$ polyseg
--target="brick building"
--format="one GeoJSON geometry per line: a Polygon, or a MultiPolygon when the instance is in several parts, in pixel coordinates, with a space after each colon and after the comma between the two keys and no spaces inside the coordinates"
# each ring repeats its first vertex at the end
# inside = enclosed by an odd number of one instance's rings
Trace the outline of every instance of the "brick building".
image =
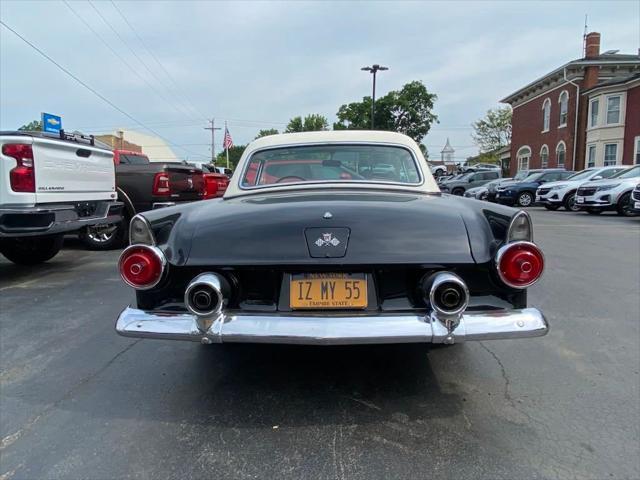
{"type": "MultiPolygon", "coordinates": [[[[585,36],[585,57],[571,61],[516,91],[501,101],[513,107],[511,149],[509,170],[512,177],[521,169],[563,167],[569,170],[581,170],[587,165],[587,123],[590,112],[589,94],[595,95],[600,87],[625,84],[640,73],[640,55],[619,54],[615,51],[600,52],[600,33],[592,32],[585,36]]],[[[627,124],[623,111],[615,125],[601,125],[601,130],[608,130],[612,127],[625,130],[628,123],[637,122],[637,113],[640,109],[637,88],[633,87],[624,96],[627,124]]],[[[624,154],[627,140],[621,140],[616,163],[630,163],[631,154],[624,154]]],[[[595,164],[604,164],[604,144],[601,157],[595,164]]],[[[607,113],[603,110],[601,117],[605,119],[607,113]]],[[[613,101],[610,108],[616,108],[613,101]]],[[[625,132],[622,137],[628,138],[625,132]]]]}

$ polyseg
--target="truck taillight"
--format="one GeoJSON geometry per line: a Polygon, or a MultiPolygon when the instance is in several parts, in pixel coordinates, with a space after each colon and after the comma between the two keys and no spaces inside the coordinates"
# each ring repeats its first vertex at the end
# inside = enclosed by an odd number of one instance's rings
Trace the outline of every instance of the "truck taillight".
{"type": "Polygon", "coordinates": [[[6,144],[1,147],[3,155],[16,159],[17,166],[10,170],[10,183],[11,189],[15,192],[35,192],[35,183],[34,160],[32,146],[29,144],[6,144]]]}
{"type": "Polygon", "coordinates": [[[152,190],[153,195],[167,195],[171,193],[171,188],[169,180],[169,174],[162,172],[160,172],[155,174],[153,186],[153,192],[152,190]]]}

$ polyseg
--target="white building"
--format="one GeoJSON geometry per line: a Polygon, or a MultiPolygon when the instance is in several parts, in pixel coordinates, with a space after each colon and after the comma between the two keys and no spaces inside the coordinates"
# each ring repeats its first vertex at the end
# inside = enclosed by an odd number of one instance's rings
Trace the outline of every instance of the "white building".
{"type": "Polygon", "coordinates": [[[448,137],[446,143],[441,153],[441,161],[446,165],[451,165],[455,163],[454,159],[454,155],[455,151],[450,144],[449,138],[448,137]]]}

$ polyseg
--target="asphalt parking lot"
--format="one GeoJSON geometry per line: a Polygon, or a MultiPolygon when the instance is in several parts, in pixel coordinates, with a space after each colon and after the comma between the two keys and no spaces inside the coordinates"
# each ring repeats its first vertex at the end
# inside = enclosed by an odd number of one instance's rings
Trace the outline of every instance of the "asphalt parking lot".
{"type": "Polygon", "coordinates": [[[640,218],[551,212],[531,208],[537,240],[548,258],[545,278],[530,290],[530,303],[543,309],[551,324],[551,333],[544,338],[473,343],[430,351],[405,346],[320,348],[240,345],[210,346],[179,342],[128,339],[117,336],[112,326],[120,310],[133,299],[132,291],[121,283],[115,265],[119,252],[88,252],[71,239],[63,252],[47,264],[31,268],[17,267],[0,258],[0,479],[295,478],[362,479],[380,478],[531,479],[640,479],[640,218]]]}

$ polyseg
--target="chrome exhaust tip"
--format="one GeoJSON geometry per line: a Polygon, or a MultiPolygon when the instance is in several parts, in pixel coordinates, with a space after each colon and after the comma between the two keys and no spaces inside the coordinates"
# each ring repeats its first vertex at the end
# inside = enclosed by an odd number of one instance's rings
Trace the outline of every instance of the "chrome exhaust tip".
{"type": "Polygon", "coordinates": [[[438,317],[446,318],[459,317],[467,307],[469,302],[469,292],[465,282],[460,277],[453,273],[449,272],[438,272],[428,277],[424,278],[421,284],[424,297],[438,317]]]}
{"type": "Polygon", "coordinates": [[[196,277],[190,282],[185,291],[184,301],[187,308],[190,312],[198,316],[210,316],[221,311],[226,304],[230,295],[230,286],[227,280],[223,277],[215,273],[202,273],[196,277]]]}

